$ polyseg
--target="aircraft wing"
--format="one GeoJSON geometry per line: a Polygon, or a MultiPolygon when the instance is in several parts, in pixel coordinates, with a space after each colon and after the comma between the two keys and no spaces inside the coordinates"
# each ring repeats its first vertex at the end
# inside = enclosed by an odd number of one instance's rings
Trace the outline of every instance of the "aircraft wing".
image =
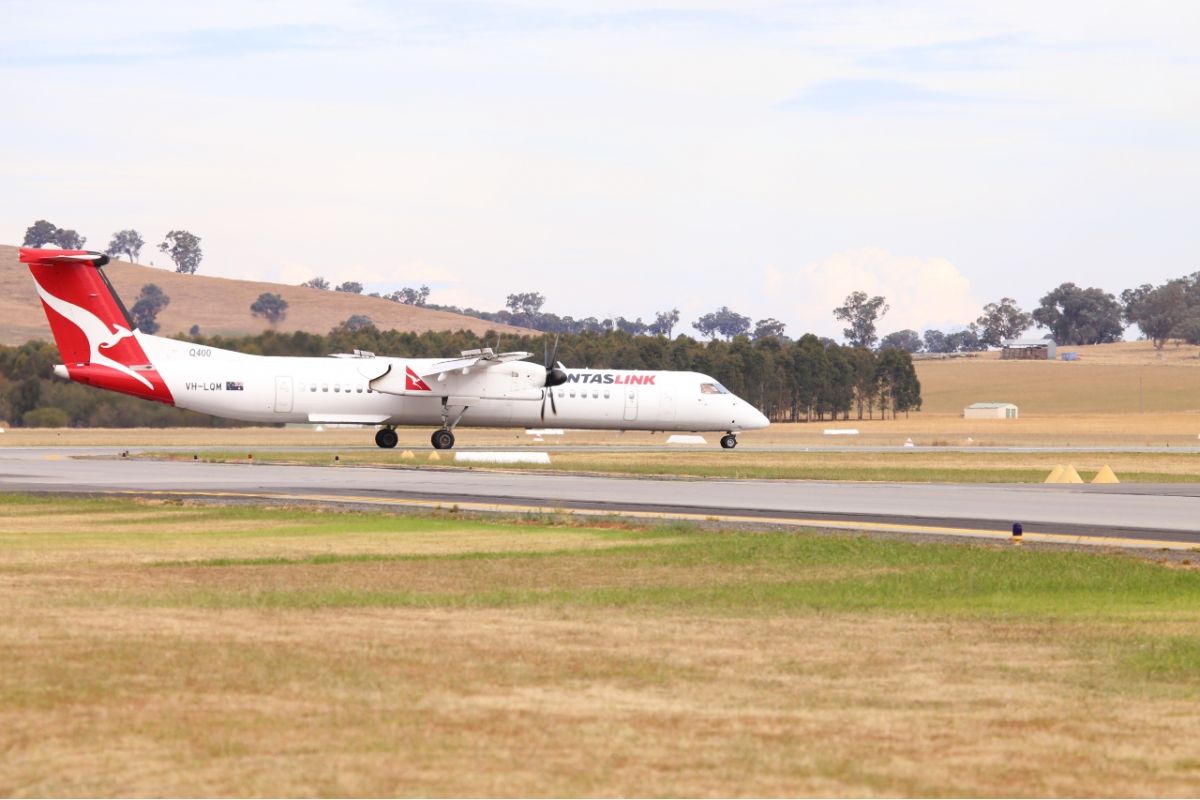
{"type": "Polygon", "coordinates": [[[529,357],[532,353],[518,351],[496,354],[487,349],[479,353],[467,355],[459,358],[434,363],[422,369],[419,374],[422,378],[439,376],[455,372],[465,375],[470,373],[473,369],[490,367],[500,363],[523,360],[529,357]]]}
{"type": "Polygon", "coordinates": [[[389,361],[387,371],[369,380],[369,385],[373,390],[389,394],[456,398],[459,402],[450,404],[472,404],[481,399],[536,401],[542,399],[545,379],[544,369],[539,365],[522,361],[531,354],[524,352],[494,354],[488,348],[480,351],[468,351],[460,358],[429,363],[389,361]],[[508,362],[521,362],[503,370],[490,370],[490,368],[508,362]]]}

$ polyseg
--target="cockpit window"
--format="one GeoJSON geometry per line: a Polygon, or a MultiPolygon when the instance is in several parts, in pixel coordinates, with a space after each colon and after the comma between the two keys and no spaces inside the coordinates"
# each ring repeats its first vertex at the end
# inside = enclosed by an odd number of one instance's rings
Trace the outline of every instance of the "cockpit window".
{"type": "Polygon", "coordinates": [[[709,394],[714,395],[729,394],[728,390],[725,387],[718,383],[702,383],[700,386],[700,390],[701,394],[709,394]]]}

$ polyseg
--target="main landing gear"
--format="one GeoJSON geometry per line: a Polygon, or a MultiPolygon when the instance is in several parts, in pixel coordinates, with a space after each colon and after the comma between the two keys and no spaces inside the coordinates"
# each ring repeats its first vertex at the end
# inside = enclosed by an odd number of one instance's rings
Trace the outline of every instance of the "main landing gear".
{"type": "Polygon", "coordinates": [[[737,441],[736,436],[732,433],[728,433],[719,440],[723,449],[734,449],[737,445],[737,441]]]}
{"type": "MultiPolygon", "coordinates": [[[[431,437],[432,447],[437,450],[447,450],[453,448],[456,440],[453,431],[468,409],[465,405],[451,418],[448,398],[442,397],[442,428],[434,432],[431,437]]],[[[386,449],[396,448],[398,441],[398,437],[393,426],[385,426],[375,432],[375,442],[378,447],[386,449]]]]}
{"type": "MultiPolygon", "coordinates": [[[[454,446],[455,437],[451,429],[444,428],[432,433],[431,443],[434,448],[440,450],[450,449],[454,446]]],[[[393,428],[380,428],[375,435],[375,442],[378,447],[386,449],[396,448],[398,441],[398,436],[393,428]]]]}
{"type": "Polygon", "coordinates": [[[448,450],[454,446],[455,440],[453,430],[468,410],[469,406],[464,406],[451,421],[450,416],[450,410],[447,397],[442,397],[442,428],[434,432],[431,437],[431,443],[435,450],[448,450]]]}

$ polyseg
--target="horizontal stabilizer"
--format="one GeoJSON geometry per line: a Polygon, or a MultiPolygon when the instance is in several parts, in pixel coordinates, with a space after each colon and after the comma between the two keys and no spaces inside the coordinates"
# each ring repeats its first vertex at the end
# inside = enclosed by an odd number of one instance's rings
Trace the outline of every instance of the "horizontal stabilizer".
{"type": "Polygon", "coordinates": [[[109,263],[109,257],[105,254],[93,251],[71,250],[57,250],[22,247],[19,252],[19,262],[29,264],[68,264],[91,263],[92,266],[101,267],[109,263]]]}

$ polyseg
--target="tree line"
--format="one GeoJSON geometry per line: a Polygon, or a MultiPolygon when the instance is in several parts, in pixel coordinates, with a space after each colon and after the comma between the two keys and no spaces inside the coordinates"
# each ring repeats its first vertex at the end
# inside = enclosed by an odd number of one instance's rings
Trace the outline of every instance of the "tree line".
{"type": "MultiPolygon", "coordinates": [[[[167,255],[175,265],[176,273],[195,274],[203,257],[200,238],[185,230],[170,230],[156,248],[167,255]]],[[[26,229],[22,244],[26,247],[43,247],[50,245],[69,250],[82,250],[88,239],[73,229],[61,228],[42,218],[26,229]]],[[[114,257],[124,256],[131,262],[136,261],[146,242],[135,229],[126,229],[114,233],[104,254],[114,257]]]]}
{"type": "Polygon", "coordinates": [[[1122,291],[1120,298],[1097,287],[1081,287],[1069,281],[1046,293],[1032,312],[1023,311],[1013,298],[1006,297],[985,306],[976,320],[953,332],[928,329],[921,334],[911,328],[893,332],[880,338],[876,336],[876,323],[889,309],[885,298],[854,291],[834,313],[835,318],[848,323],[842,334],[852,346],[893,348],[911,352],[947,353],[979,351],[1001,346],[1004,340],[1018,338],[1035,325],[1047,330],[1046,337],[1065,345],[1089,345],[1121,341],[1127,327],[1133,325],[1160,350],[1171,340],[1200,345],[1200,271],[1159,285],[1146,284],[1122,291]]]}
{"type": "MultiPolygon", "coordinates": [[[[908,352],[948,353],[981,351],[1000,346],[1005,340],[1018,338],[1035,326],[1047,330],[1046,336],[1063,345],[1099,344],[1120,341],[1129,325],[1136,325],[1160,350],[1166,341],[1174,339],[1200,345],[1200,272],[1155,286],[1147,284],[1122,292],[1120,298],[1097,287],[1082,287],[1067,281],[1044,295],[1032,313],[1022,310],[1010,296],[985,305],[979,317],[952,331],[903,329],[878,336],[878,322],[891,309],[885,297],[854,291],[831,313],[846,325],[842,334],[850,347],[899,349],[908,352]]],[[[655,312],[652,322],[618,316],[609,318],[560,316],[543,310],[547,298],[537,291],[508,294],[505,308],[494,312],[429,303],[429,286],[371,296],[550,333],[567,334],[622,332],[637,336],[672,337],[681,320],[678,308],[655,312]]],[[[692,321],[690,326],[706,339],[731,341],[743,335],[754,341],[771,338],[788,341],[785,324],[772,316],[754,321],[725,305],[692,321]]],[[[335,290],[361,292],[361,284],[350,282],[335,290]]],[[[319,288],[330,288],[326,280],[318,278],[303,284],[319,288]]]]}
{"type": "Polygon", "coordinates": [[[226,427],[241,424],[175,408],[53,377],[53,367],[62,361],[53,342],[31,341],[19,346],[0,346],[0,425],[36,427],[159,427],[199,426],[226,427]]]}
{"type": "MultiPolygon", "coordinates": [[[[979,317],[952,331],[903,329],[877,337],[876,324],[890,309],[886,298],[853,291],[832,314],[847,325],[843,332],[848,345],[870,349],[879,346],[911,352],[951,353],[984,350],[1017,337],[1036,325],[1061,345],[1082,345],[1120,341],[1127,326],[1134,325],[1160,349],[1171,339],[1200,345],[1200,276],[1200,271],[1159,285],[1145,284],[1122,291],[1120,298],[1097,287],[1082,287],[1067,281],[1045,294],[1032,312],[1021,310],[1012,297],[985,305],[979,317]]],[[[550,333],[569,334],[621,332],[636,336],[672,337],[681,320],[678,308],[656,311],[650,321],[619,316],[574,318],[545,311],[546,297],[538,291],[509,293],[504,309],[491,311],[430,303],[430,287],[423,285],[372,296],[550,333]]],[[[785,324],[770,316],[756,321],[724,305],[689,323],[704,338],[731,341],[743,335],[755,341],[771,338],[788,341],[785,324]]],[[[202,258],[200,238],[185,230],[171,230],[156,247],[174,261],[177,272],[195,274],[202,258]]],[[[74,230],[61,228],[43,219],[26,229],[24,246],[56,245],[68,249],[82,249],[87,239],[74,230]]],[[[136,260],[145,242],[135,229],[115,232],[105,253],[136,260]]],[[[276,293],[262,293],[250,310],[274,326],[286,316],[287,303],[276,293]]],[[[335,287],[320,275],[300,285],[361,295],[365,289],[359,281],[346,281],[335,287]]]]}
{"type": "MultiPolygon", "coordinates": [[[[891,417],[921,408],[921,389],[909,353],[891,348],[876,351],[841,345],[807,334],[794,341],[771,337],[753,340],[746,336],[706,342],[680,335],[672,339],[611,331],[560,336],[558,358],[569,367],[688,370],[710,375],[777,421],[814,421],[836,419],[891,417]]],[[[53,343],[35,341],[16,347],[0,347],[0,418],[13,425],[105,427],[205,425],[227,426],[237,424],[52,378],[52,368],[60,359],[53,343]]],[[[353,329],[343,323],[328,334],[265,332],[249,337],[190,337],[195,343],[260,355],[315,356],[358,350],[411,357],[452,357],[462,350],[488,346],[541,353],[547,342],[547,336],[479,336],[468,331],[411,333],[379,330],[370,324],[353,329]]]]}

